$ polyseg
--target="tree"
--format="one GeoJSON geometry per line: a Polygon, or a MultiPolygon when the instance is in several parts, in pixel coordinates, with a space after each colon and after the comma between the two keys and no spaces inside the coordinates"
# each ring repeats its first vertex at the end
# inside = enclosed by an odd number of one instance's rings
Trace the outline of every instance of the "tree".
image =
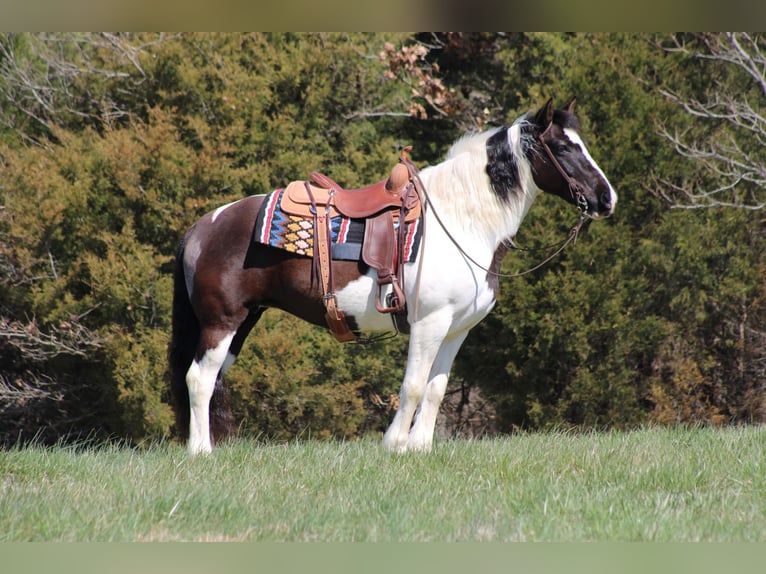
{"type": "Polygon", "coordinates": [[[766,36],[758,33],[704,33],[700,34],[677,34],[658,42],[663,50],[684,60],[683,64],[699,73],[699,79],[680,86],[671,83],[660,90],[662,94],[695,120],[694,124],[679,126],[660,125],[660,132],[674,147],[677,152],[694,164],[694,175],[681,179],[658,178],[658,192],[676,208],[725,207],[760,209],[766,206],[766,78],[766,36]]]}
{"type": "MultiPolygon", "coordinates": [[[[8,130],[0,132],[0,405],[0,441],[37,437],[44,441],[90,433],[136,439],[170,434],[171,419],[164,382],[170,305],[170,269],[178,238],[195,219],[213,207],[252,193],[263,193],[318,168],[350,186],[365,184],[389,170],[402,144],[396,118],[358,115],[365,102],[376,101],[395,110],[401,86],[381,80],[385,68],[378,55],[389,36],[333,34],[7,34],[0,37],[0,93],[0,118],[8,130]]],[[[242,392],[243,420],[250,397],[258,398],[258,386],[278,389],[278,398],[259,407],[274,406],[268,427],[257,428],[261,418],[245,429],[281,437],[304,430],[346,436],[376,425],[376,412],[366,413],[363,406],[372,395],[388,396],[392,384],[381,365],[366,371],[339,368],[331,393],[325,371],[309,369],[307,379],[289,380],[289,372],[270,371],[265,381],[236,366],[231,379],[242,392]]],[[[351,350],[312,343],[318,334],[301,324],[291,332],[299,356],[322,352],[316,363],[363,365],[364,361],[344,361],[351,350]]],[[[243,368],[269,350],[254,337],[241,359],[243,368]]]]}
{"type": "MultiPolygon", "coordinates": [[[[317,168],[347,186],[360,186],[385,176],[403,145],[411,145],[418,166],[438,161],[461,133],[507,123],[553,96],[558,103],[575,94],[589,148],[621,195],[615,217],[583,229],[576,243],[538,272],[503,283],[494,313],[472,331],[455,364],[451,420],[486,431],[555,426],[629,426],[649,421],[765,421],[766,327],[766,240],[759,210],[671,210],[663,197],[688,206],[687,191],[726,188],[728,168],[689,161],[679,153],[723,142],[756,163],[762,157],[761,86],[739,63],[699,56],[738,45],[758,63],[762,36],[532,33],[344,34],[0,34],[0,339],[0,443],[37,435],[44,441],[92,433],[136,440],[170,434],[172,424],[165,384],[172,260],[179,236],[204,212],[245,195],[268,192],[317,168]],[[715,119],[683,113],[682,102],[729,102],[719,93],[750,104],[755,116],[738,126],[717,106],[715,119]]],[[[272,311],[257,326],[228,377],[236,416],[244,433],[283,439],[299,435],[348,437],[384,429],[394,408],[407,346],[403,337],[367,348],[340,346],[324,332],[272,311]]],[[[578,214],[556,198],[540,197],[516,240],[531,248],[561,241],[578,214]]],[[[715,201],[759,205],[758,179],[744,175],[715,201]]],[[[519,271],[540,262],[539,251],[508,254],[503,270],[519,271]]]]}
{"type": "MultiPolygon", "coordinates": [[[[677,126],[680,133],[690,128],[691,118],[677,112],[676,104],[662,95],[659,88],[671,82],[694,87],[707,80],[692,63],[657,48],[658,38],[648,35],[610,34],[579,34],[563,38],[553,60],[558,79],[544,85],[555,93],[580,94],[578,104],[589,148],[621,195],[614,218],[589,227],[577,241],[543,269],[525,277],[501,282],[500,298],[494,312],[470,334],[456,364],[458,377],[476,381],[495,397],[500,430],[568,425],[587,426],[631,426],[645,421],[712,423],[764,420],[762,357],[764,287],[762,225],[755,213],[726,214],[670,211],[655,191],[658,184],[693,171],[656,129],[656,125],[677,126]],[[656,187],[647,184],[653,171],[656,187]]],[[[519,244],[555,244],[569,224],[566,208],[543,196],[535,203],[520,233],[519,244]]],[[[541,255],[510,252],[503,265],[509,272],[533,266],[541,255]]]]}

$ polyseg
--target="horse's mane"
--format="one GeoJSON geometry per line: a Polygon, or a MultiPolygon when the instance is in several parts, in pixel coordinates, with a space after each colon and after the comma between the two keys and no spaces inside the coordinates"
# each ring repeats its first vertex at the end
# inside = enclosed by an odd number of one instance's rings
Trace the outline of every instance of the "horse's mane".
{"type": "Polygon", "coordinates": [[[475,132],[463,135],[462,137],[453,143],[446,155],[445,160],[451,159],[465,153],[485,153],[487,140],[494,134],[503,129],[502,127],[496,127],[483,132],[475,132]]]}
{"type": "Polygon", "coordinates": [[[500,127],[492,128],[483,132],[464,135],[451,146],[443,162],[422,171],[425,184],[434,197],[443,200],[439,202],[439,210],[458,225],[464,226],[479,234],[492,230],[488,235],[493,235],[499,229],[506,229],[509,237],[515,234],[522,219],[531,204],[537,189],[532,179],[530,166],[527,156],[533,144],[528,138],[528,120],[526,115],[516,120],[507,130],[511,152],[516,159],[517,179],[516,193],[504,199],[499,198],[493,189],[487,171],[488,158],[487,143],[490,138],[506,128],[500,127]]]}
{"type": "MultiPolygon", "coordinates": [[[[505,128],[502,126],[491,128],[482,132],[472,132],[464,135],[452,144],[445,158],[447,160],[463,153],[479,152],[485,150],[487,144],[487,140],[495,134],[505,128]]],[[[534,148],[534,143],[530,138],[528,127],[531,125],[529,120],[530,114],[524,114],[513,122],[510,127],[517,126],[519,131],[519,148],[514,150],[515,153],[526,154],[528,150],[534,148]]]]}

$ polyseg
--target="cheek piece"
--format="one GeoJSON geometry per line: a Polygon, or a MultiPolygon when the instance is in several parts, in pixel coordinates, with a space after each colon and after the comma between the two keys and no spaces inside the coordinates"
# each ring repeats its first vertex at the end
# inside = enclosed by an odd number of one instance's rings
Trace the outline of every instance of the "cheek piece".
{"type": "Polygon", "coordinates": [[[551,130],[554,122],[551,122],[545,130],[539,135],[539,140],[548,157],[553,165],[564,179],[568,186],[572,198],[582,213],[586,213],[588,206],[587,201],[583,194],[581,185],[570,177],[563,168],[544,139],[551,130]]]}

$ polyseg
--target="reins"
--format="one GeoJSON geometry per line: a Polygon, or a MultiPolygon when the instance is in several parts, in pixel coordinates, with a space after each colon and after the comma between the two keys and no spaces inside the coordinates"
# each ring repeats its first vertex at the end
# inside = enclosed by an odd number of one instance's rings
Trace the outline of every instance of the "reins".
{"type": "MultiPolygon", "coordinates": [[[[506,278],[513,278],[523,276],[538,270],[557,256],[571,243],[575,242],[585,220],[584,213],[581,211],[577,222],[570,230],[566,239],[554,244],[538,249],[533,250],[536,251],[544,249],[557,248],[554,252],[532,268],[526,270],[521,272],[510,274],[504,274],[487,269],[487,273],[497,277],[506,278]]],[[[512,239],[506,240],[506,242],[512,249],[520,251],[534,251],[531,249],[520,247],[514,243],[512,239]]]]}

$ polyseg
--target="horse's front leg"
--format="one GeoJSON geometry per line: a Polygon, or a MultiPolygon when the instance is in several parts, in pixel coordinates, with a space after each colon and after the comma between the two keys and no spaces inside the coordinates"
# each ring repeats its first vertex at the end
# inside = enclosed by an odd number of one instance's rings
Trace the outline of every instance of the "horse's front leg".
{"type": "Polygon", "coordinates": [[[188,449],[192,455],[211,452],[210,425],[209,407],[217,379],[222,369],[226,366],[227,360],[232,361],[229,355],[229,348],[236,332],[210,334],[203,332],[196,356],[186,374],[186,382],[189,393],[190,415],[190,421],[188,449]]]}
{"type": "Polygon", "coordinates": [[[412,325],[408,353],[408,360],[404,378],[400,393],[399,406],[392,422],[385,434],[383,440],[383,445],[386,449],[401,452],[407,451],[410,430],[415,412],[423,396],[434,361],[444,340],[447,335],[451,321],[451,315],[443,314],[433,314],[418,321],[412,325]]]}
{"type": "Polygon", "coordinates": [[[467,330],[445,340],[438,352],[429,375],[429,379],[415,416],[415,421],[409,434],[408,443],[408,449],[428,451],[432,448],[435,427],[439,409],[445,393],[452,365],[457,354],[468,333],[467,330]]]}

